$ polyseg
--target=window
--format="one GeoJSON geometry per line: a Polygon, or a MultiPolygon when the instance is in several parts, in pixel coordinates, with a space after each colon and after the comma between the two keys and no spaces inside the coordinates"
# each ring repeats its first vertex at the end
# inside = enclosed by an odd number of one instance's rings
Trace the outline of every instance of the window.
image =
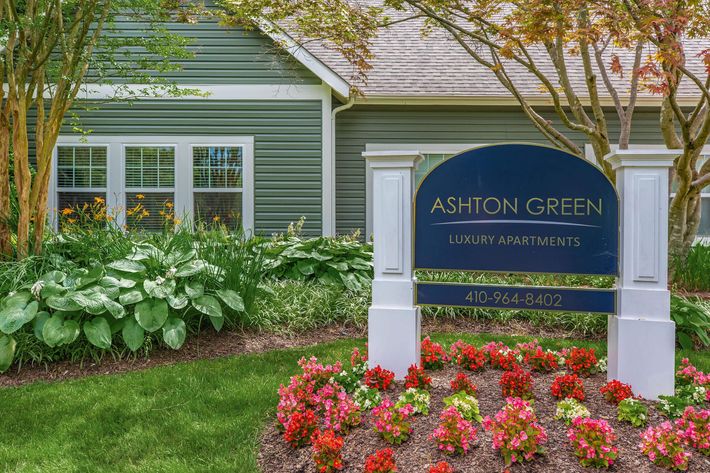
{"type": "Polygon", "coordinates": [[[174,214],[175,198],[174,194],[175,178],[175,146],[125,146],[126,224],[131,228],[150,231],[160,231],[167,225],[172,225],[174,214]]]}
{"type": "Polygon", "coordinates": [[[94,146],[78,145],[76,146],[58,146],[57,151],[57,194],[56,207],[60,213],[66,209],[73,210],[92,205],[97,198],[106,200],[107,184],[107,146],[94,146]]]}
{"type": "MultiPolygon", "coordinates": [[[[118,225],[146,231],[161,231],[165,226],[178,220],[214,222],[218,221],[233,229],[240,227],[247,232],[253,232],[254,180],[254,138],[249,136],[200,136],[178,135],[153,136],[97,135],[92,134],[87,136],[62,136],[58,138],[51,181],[52,191],[49,197],[49,208],[61,211],[65,206],[90,204],[98,197],[105,199],[109,211],[118,225]]],[[[56,228],[60,220],[57,214],[53,214],[56,228]]]]}
{"type": "Polygon", "coordinates": [[[220,223],[232,229],[238,228],[241,224],[243,181],[243,148],[238,146],[192,146],[194,213],[195,222],[199,224],[220,223]]]}

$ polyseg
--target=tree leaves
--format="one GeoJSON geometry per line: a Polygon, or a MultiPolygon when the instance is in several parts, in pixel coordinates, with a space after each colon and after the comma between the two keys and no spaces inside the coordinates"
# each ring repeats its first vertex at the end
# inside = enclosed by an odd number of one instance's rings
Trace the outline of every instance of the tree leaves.
{"type": "Polygon", "coordinates": [[[0,334],[0,373],[7,371],[10,367],[14,358],[15,351],[16,347],[16,341],[11,336],[5,335],[0,334]]]}
{"type": "Polygon", "coordinates": [[[135,306],[135,317],[139,324],[148,332],[155,332],[163,326],[168,317],[168,306],[166,301],[161,299],[146,299],[135,306]]]}
{"type": "Polygon", "coordinates": [[[107,320],[102,317],[97,317],[84,323],[83,329],[86,336],[90,343],[99,348],[107,350],[110,349],[112,341],[112,333],[111,328],[107,320]]]}
{"type": "Polygon", "coordinates": [[[163,341],[174,350],[181,348],[185,341],[187,332],[185,322],[177,317],[170,317],[165,323],[163,327],[163,341]]]}
{"type": "Polygon", "coordinates": [[[143,345],[145,336],[145,331],[134,318],[127,318],[122,331],[122,337],[127,346],[130,350],[135,352],[143,345]]]}

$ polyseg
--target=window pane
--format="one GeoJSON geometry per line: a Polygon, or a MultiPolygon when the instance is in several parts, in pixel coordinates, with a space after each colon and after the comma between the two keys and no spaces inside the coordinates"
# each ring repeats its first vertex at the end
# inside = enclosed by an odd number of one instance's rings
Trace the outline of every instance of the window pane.
{"type": "Polygon", "coordinates": [[[67,230],[69,226],[85,228],[101,226],[105,225],[107,216],[107,210],[105,206],[106,193],[80,192],[59,192],[57,201],[58,205],[57,211],[59,226],[60,229],[67,230]]]}
{"type": "Polygon", "coordinates": [[[423,162],[419,166],[415,174],[415,178],[418,185],[420,183],[426,175],[430,171],[440,163],[455,155],[449,154],[425,154],[423,162]]]}
{"type": "Polygon", "coordinates": [[[710,236],[710,197],[702,198],[701,203],[701,219],[700,224],[698,230],[698,236],[710,236]]]}
{"type": "Polygon", "coordinates": [[[236,229],[241,226],[242,194],[229,192],[213,193],[196,192],[194,195],[194,202],[195,222],[199,224],[207,224],[218,223],[226,225],[229,229],[236,229]]]}
{"type": "Polygon", "coordinates": [[[242,187],[243,150],[241,147],[226,147],[213,146],[209,147],[197,147],[193,148],[193,187],[198,188],[238,188],[242,187]]]}
{"type": "Polygon", "coordinates": [[[106,187],[107,175],[107,151],[106,147],[62,146],[58,148],[58,159],[57,163],[58,179],[58,187],[62,188],[73,187],[100,188],[106,187]]]}
{"type": "Polygon", "coordinates": [[[152,193],[132,194],[127,195],[126,208],[126,220],[127,226],[131,229],[142,230],[152,232],[161,231],[167,227],[172,227],[174,197],[174,193],[152,193]]]}
{"type": "Polygon", "coordinates": [[[149,188],[162,187],[169,188],[174,187],[174,175],[175,151],[174,147],[152,147],[148,146],[142,147],[136,146],[126,147],[126,187],[133,188],[149,188]]]}

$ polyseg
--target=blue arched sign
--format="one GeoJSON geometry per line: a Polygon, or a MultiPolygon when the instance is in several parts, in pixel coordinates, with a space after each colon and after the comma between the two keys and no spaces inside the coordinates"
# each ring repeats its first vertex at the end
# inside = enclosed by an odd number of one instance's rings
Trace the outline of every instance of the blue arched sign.
{"type": "MultiPolygon", "coordinates": [[[[619,254],[619,200],[614,186],[598,168],[586,160],[552,147],[529,144],[500,144],[468,150],[441,163],[426,175],[415,193],[414,224],[414,265],[416,269],[428,270],[605,275],[617,275],[619,254]]],[[[599,291],[606,295],[604,300],[580,288],[562,295],[533,292],[531,288],[515,294],[509,291],[503,294],[495,288],[482,294],[466,294],[468,301],[458,304],[440,304],[448,297],[443,285],[423,283],[417,286],[418,301],[423,304],[521,308],[548,310],[585,310],[608,313],[614,311],[614,291],[599,291]],[[515,304],[502,305],[495,299],[516,300],[515,304]],[[525,304],[532,299],[542,304],[525,304]]],[[[459,299],[461,294],[451,292],[451,296],[459,299]]]]}

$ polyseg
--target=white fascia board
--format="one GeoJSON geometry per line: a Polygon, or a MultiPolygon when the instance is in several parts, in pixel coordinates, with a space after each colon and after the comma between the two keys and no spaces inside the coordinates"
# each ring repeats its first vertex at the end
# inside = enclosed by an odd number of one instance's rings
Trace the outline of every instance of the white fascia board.
{"type": "Polygon", "coordinates": [[[350,95],[350,84],[339,75],[321,61],[282,29],[272,23],[265,20],[258,21],[262,26],[261,30],[278,44],[282,45],[288,53],[327,84],[340,99],[348,99],[350,95]]]}
{"type": "MultiPolygon", "coordinates": [[[[179,84],[180,89],[196,89],[204,93],[204,96],[198,95],[175,97],[169,95],[155,96],[147,95],[137,98],[149,100],[182,100],[186,99],[193,100],[323,100],[324,86],[320,85],[304,85],[286,84],[264,85],[199,85],[179,84]]],[[[122,93],[118,98],[127,94],[140,95],[148,86],[139,84],[104,85],[92,84],[84,84],[76,99],[83,100],[107,100],[117,96],[117,92],[122,93]]]]}

